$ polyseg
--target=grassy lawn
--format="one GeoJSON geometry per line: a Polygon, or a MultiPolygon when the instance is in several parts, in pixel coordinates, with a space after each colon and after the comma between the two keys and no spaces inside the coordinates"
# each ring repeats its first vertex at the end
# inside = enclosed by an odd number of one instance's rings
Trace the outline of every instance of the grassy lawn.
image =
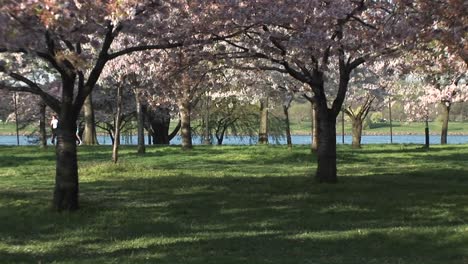
{"type": "Polygon", "coordinates": [[[468,263],[468,165],[468,145],[433,146],[428,152],[414,145],[366,145],[362,150],[353,150],[347,146],[339,146],[339,168],[340,182],[335,185],[321,185],[314,182],[315,156],[309,153],[308,146],[295,147],[291,153],[281,146],[254,146],[196,147],[193,151],[183,152],[177,147],[150,147],[144,157],[136,156],[134,147],[123,147],[120,164],[110,164],[111,146],[79,147],[80,198],[82,208],[76,213],[55,213],[49,208],[54,182],[54,149],[41,150],[36,147],[0,147],[0,263],[169,263],[211,264],[228,263],[276,263],[280,264],[315,263],[372,263],[379,264],[390,263],[453,264],[468,263]]]}

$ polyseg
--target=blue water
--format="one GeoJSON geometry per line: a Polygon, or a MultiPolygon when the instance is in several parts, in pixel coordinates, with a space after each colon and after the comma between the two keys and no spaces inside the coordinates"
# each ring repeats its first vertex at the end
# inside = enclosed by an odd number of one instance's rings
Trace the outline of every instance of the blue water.
{"type": "MultiPolygon", "coordinates": [[[[423,135],[393,135],[393,144],[424,144],[425,139],[423,135]]],[[[362,144],[390,144],[390,135],[374,135],[372,136],[362,136],[362,144]]],[[[248,137],[226,137],[222,144],[229,145],[249,145],[257,143],[257,139],[252,139],[248,137]]],[[[450,135],[447,139],[449,144],[468,144],[468,135],[450,135]]],[[[294,135],[292,139],[293,144],[311,144],[311,137],[307,135],[294,135]]],[[[0,136],[0,145],[17,145],[17,140],[16,136],[0,136]]],[[[25,136],[19,136],[19,145],[33,145],[37,144],[34,140],[25,136]]],[[[137,141],[136,135],[131,137],[122,137],[121,143],[125,145],[136,145],[137,141]]],[[[110,145],[111,141],[109,137],[105,136],[98,136],[98,142],[102,145],[110,145]]],[[[440,135],[430,135],[430,144],[440,144],[440,135]]],[[[286,144],[286,139],[282,138],[277,140],[270,138],[270,144],[286,144]]],[[[181,144],[181,137],[176,137],[171,141],[171,145],[177,145],[181,144]]],[[[352,138],[349,134],[344,137],[344,144],[351,144],[352,138]]],[[[201,144],[201,138],[196,135],[193,139],[193,145],[201,144]]],[[[337,143],[342,145],[342,136],[337,136],[337,143]]]]}

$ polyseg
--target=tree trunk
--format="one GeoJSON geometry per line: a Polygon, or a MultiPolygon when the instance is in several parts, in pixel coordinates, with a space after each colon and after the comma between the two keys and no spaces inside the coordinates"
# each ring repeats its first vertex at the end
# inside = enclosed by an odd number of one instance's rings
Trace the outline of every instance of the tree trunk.
{"type": "Polygon", "coordinates": [[[317,152],[318,148],[318,141],[319,143],[318,132],[319,130],[317,129],[318,123],[318,117],[315,103],[311,101],[311,138],[312,136],[311,143],[311,150],[313,153],[317,152]]]}
{"type": "Polygon", "coordinates": [[[137,136],[138,140],[137,145],[137,153],[140,154],[144,154],[146,151],[144,139],[144,115],[141,102],[139,98],[139,91],[140,90],[136,89],[134,91],[136,103],[137,124],[137,136]]]}
{"type": "Polygon", "coordinates": [[[116,140],[115,140],[113,145],[112,160],[116,164],[118,160],[118,151],[120,143],[120,140],[118,140],[120,137],[120,133],[121,129],[120,128],[121,124],[122,102],[122,86],[118,84],[117,91],[117,109],[115,118],[115,122],[114,126],[115,130],[114,135],[116,140]]]}
{"type": "Polygon", "coordinates": [[[259,136],[258,143],[261,144],[268,144],[268,98],[265,98],[260,100],[260,117],[259,136]]]}
{"type": "Polygon", "coordinates": [[[361,141],[362,135],[363,121],[361,118],[357,117],[356,118],[352,117],[351,116],[352,124],[352,148],[361,148],[361,141]]]}
{"type": "Polygon", "coordinates": [[[190,102],[191,101],[182,99],[179,103],[179,107],[181,124],[182,149],[186,150],[194,148],[193,147],[192,143],[191,126],[191,116],[190,118],[191,111],[191,107],[190,102]]]}
{"type": "Polygon", "coordinates": [[[219,146],[223,144],[223,142],[225,134],[226,131],[228,126],[226,125],[222,127],[221,131],[219,131],[219,126],[216,133],[215,134],[215,135],[217,139],[217,145],[219,145],[219,146]]]}
{"type": "Polygon", "coordinates": [[[146,144],[150,145],[154,144],[152,143],[153,141],[153,133],[152,133],[149,131],[147,131],[147,139],[148,143],[146,144]]]}
{"type": "Polygon", "coordinates": [[[207,95],[205,98],[203,122],[203,144],[206,145],[210,145],[212,144],[211,139],[210,118],[210,103],[209,98],[207,95]]]}
{"type": "Polygon", "coordinates": [[[172,132],[168,135],[169,140],[169,144],[170,142],[178,133],[181,128],[181,122],[179,119],[178,123],[172,132]]]}
{"type": "Polygon", "coordinates": [[[46,148],[47,146],[47,142],[46,123],[46,104],[43,102],[41,102],[40,105],[40,120],[39,124],[40,136],[40,144],[41,148],[46,148]]]}
{"type": "Polygon", "coordinates": [[[71,114],[66,113],[61,115],[57,131],[56,160],[57,158],[56,167],[55,187],[53,201],[54,208],[59,211],[66,210],[72,211],[79,209],[78,198],[78,193],[79,189],[78,184],[78,170],[76,146],[76,118],[71,114]]]}
{"type": "Polygon", "coordinates": [[[317,165],[316,178],[319,183],[337,183],[336,139],[336,116],[327,107],[326,101],[320,103],[323,105],[317,105],[317,123],[316,123],[318,131],[317,165]]]}
{"type": "Polygon", "coordinates": [[[289,107],[285,105],[283,105],[283,110],[285,117],[286,133],[287,145],[289,150],[293,149],[292,148],[292,142],[290,126],[289,111],[289,107]]]}
{"type": "Polygon", "coordinates": [[[425,148],[429,149],[430,145],[430,139],[429,130],[428,119],[426,116],[425,125],[425,148]]]}
{"type": "Polygon", "coordinates": [[[170,118],[170,109],[163,107],[158,107],[153,110],[148,109],[147,113],[150,124],[153,131],[153,143],[160,145],[168,145],[170,142],[169,138],[170,118]]]}
{"type": "Polygon", "coordinates": [[[441,136],[441,145],[447,144],[448,129],[449,117],[451,105],[447,103],[443,103],[443,118],[441,136]]]}
{"type": "Polygon", "coordinates": [[[84,115],[85,127],[83,135],[82,141],[84,145],[94,145],[98,144],[96,130],[94,113],[94,109],[92,101],[92,96],[90,93],[83,104],[84,111],[84,115]]]}

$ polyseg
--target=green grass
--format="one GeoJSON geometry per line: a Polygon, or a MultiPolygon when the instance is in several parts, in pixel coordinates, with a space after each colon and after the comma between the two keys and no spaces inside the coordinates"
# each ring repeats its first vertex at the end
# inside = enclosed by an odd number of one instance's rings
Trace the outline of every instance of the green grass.
{"type": "Polygon", "coordinates": [[[415,145],[366,145],[363,149],[353,150],[347,146],[339,146],[339,183],[335,185],[322,185],[314,182],[315,156],[310,153],[307,146],[295,147],[291,153],[281,146],[253,146],[197,147],[193,151],[183,152],[177,147],[150,147],[146,156],[136,156],[134,147],[123,147],[119,164],[115,165],[110,162],[110,146],[79,146],[80,199],[82,209],[73,213],[56,213],[49,208],[54,181],[54,149],[41,150],[36,147],[0,147],[0,263],[185,263],[196,264],[243,263],[377,263],[391,263],[452,264],[468,263],[468,166],[468,145],[433,146],[428,152],[415,145]]]}

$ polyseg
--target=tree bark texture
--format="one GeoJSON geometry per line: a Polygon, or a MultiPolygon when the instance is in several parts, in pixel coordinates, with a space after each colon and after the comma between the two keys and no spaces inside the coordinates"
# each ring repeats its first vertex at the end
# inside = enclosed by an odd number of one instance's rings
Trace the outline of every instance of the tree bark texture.
{"type": "Polygon", "coordinates": [[[318,117],[316,109],[316,104],[313,102],[311,102],[311,146],[311,150],[313,153],[317,151],[318,148],[319,136],[317,127],[318,123],[318,117]]]}
{"type": "Polygon", "coordinates": [[[78,182],[78,170],[76,146],[76,116],[65,109],[60,116],[57,132],[56,159],[57,159],[56,166],[56,173],[54,194],[53,201],[54,208],[59,211],[66,210],[72,211],[79,209],[78,198],[78,193],[79,189],[78,182]]]}
{"type": "Polygon", "coordinates": [[[430,140],[429,129],[428,120],[426,116],[425,125],[425,148],[427,148],[427,150],[430,146],[430,140]]]}
{"type": "Polygon", "coordinates": [[[182,145],[182,149],[186,150],[194,148],[193,147],[192,143],[191,124],[191,116],[190,118],[191,111],[191,107],[190,100],[187,100],[181,99],[179,103],[179,108],[181,124],[181,131],[182,145]]]}
{"type": "Polygon", "coordinates": [[[260,119],[259,132],[259,136],[258,143],[261,144],[267,144],[269,143],[268,138],[268,98],[264,98],[260,100],[260,119]]]}
{"type": "Polygon", "coordinates": [[[90,93],[83,104],[85,126],[82,141],[84,145],[94,145],[98,144],[97,138],[95,121],[94,110],[92,99],[92,95],[90,93]]]}
{"type": "Polygon", "coordinates": [[[204,106],[203,125],[203,144],[206,145],[212,145],[211,137],[210,118],[210,99],[207,95],[205,98],[204,106]]]}
{"type": "Polygon", "coordinates": [[[358,118],[351,118],[352,122],[352,148],[361,148],[362,131],[363,125],[363,121],[361,118],[357,117],[358,118]]]}
{"type": "Polygon", "coordinates": [[[113,146],[112,157],[112,161],[117,164],[118,158],[118,153],[120,142],[120,135],[121,133],[120,128],[122,108],[122,86],[118,84],[117,91],[117,108],[114,127],[115,128],[114,137],[117,140],[114,140],[113,146]]]}
{"type": "Polygon", "coordinates": [[[136,89],[134,90],[136,103],[137,124],[137,142],[138,140],[137,147],[137,153],[140,154],[144,154],[146,151],[144,139],[145,135],[144,134],[144,114],[142,110],[142,105],[139,96],[139,91],[140,90],[136,89]]]}
{"type": "Polygon", "coordinates": [[[337,183],[336,139],[336,116],[328,110],[325,101],[325,105],[319,106],[317,108],[317,124],[316,122],[319,137],[318,137],[317,160],[317,165],[316,178],[318,182],[323,183],[337,183]]]}
{"type": "Polygon", "coordinates": [[[47,124],[46,119],[46,107],[47,107],[45,103],[41,102],[39,105],[40,109],[40,120],[39,124],[40,138],[40,145],[42,148],[46,148],[47,146],[47,135],[46,128],[47,124]]]}
{"type": "Polygon", "coordinates": [[[443,106],[443,110],[442,117],[443,117],[441,135],[441,145],[447,144],[448,129],[449,117],[451,106],[449,103],[448,105],[444,103],[441,105],[443,106]]]}
{"type": "Polygon", "coordinates": [[[158,107],[155,109],[148,109],[147,114],[148,119],[153,132],[153,144],[162,145],[166,145],[170,144],[169,134],[170,122],[170,109],[162,107],[158,107]]]}
{"type": "Polygon", "coordinates": [[[289,107],[285,105],[283,105],[283,111],[285,116],[286,134],[287,143],[288,149],[292,150],[292,144],[291,131],[290,126],[289,111],[289,107]]]}

